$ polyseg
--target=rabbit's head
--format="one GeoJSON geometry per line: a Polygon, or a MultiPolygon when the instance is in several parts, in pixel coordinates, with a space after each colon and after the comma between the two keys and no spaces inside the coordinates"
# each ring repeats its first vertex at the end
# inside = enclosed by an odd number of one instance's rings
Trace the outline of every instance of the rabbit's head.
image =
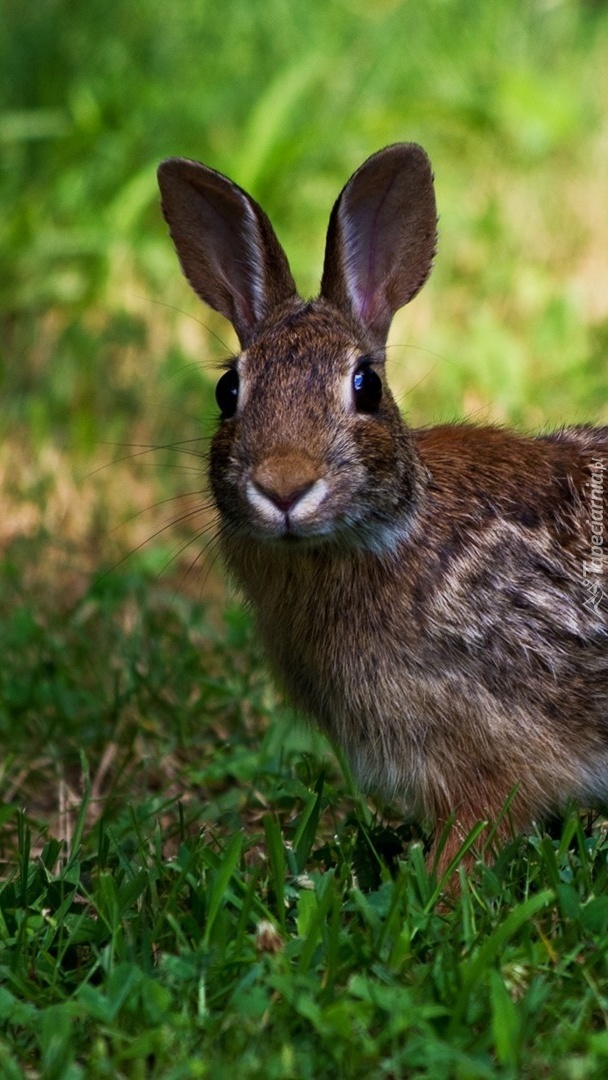
{"type": "Polygon", "coordinates": [[[168,159],[159,168],[162,205],[185,275],[199,296],[232,322],[243,348],[219,379],[216,394],[222,420],[212,446],[210,472],[213,491],[227,531],[251,539],[343,544],[377,550],[390,547],[396,536],[407,534],[418,486],[417,465],[411,441],[385,379],[385,344],[392,316],[418,292],[430,272],[436,243],[436,211],[431,168],[424,150],[413,144],[396,144],[370,157],[346,184],[333,209],[329,225],[320,297],[308,303],[299,298],[285,255],[262,208],[231,180],[209,168],[185,159],[168,159]]]}

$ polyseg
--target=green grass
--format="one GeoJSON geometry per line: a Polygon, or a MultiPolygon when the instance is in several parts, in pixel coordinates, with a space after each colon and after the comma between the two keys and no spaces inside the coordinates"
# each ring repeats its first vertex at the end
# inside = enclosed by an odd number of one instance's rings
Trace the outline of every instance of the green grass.
{"type": "Polygon", "coordinates": [[[438,905],[443,891],[424,864],[424,841],[396,819],[379,815],[347,790],[319,737],[293,736],[292,719],[272,696],[261,674],[248,622],[235,608],[228,613],[221,639],[213,636],[199,606],[134,576],[95,583],[59,626],[20,609],[5,626],[2,653],[11,673],[3,685],[3,723],[19,718],[2,782],[18,784],[25,754],[36,745],[37,760],[30,763],[28,807],[13,799],[3,807],[5,873],[0,888],[0,1062],[5,1076],[81,1077],[230,1077],[236,1068],[243,1077],[407,1076],[436,1077],[601,1076],[607,1065],[608,845],[603,828],[573,811],[553,836],[539,833],[497,850],[487,828],[476,837],[476,848],[490,859],[460,876],[461,894],[438,905]],[[54,771],[58,808],[35,803],[42,789],[48,798],[54,771]],[[111,768],[101,761],[113,747],[111,768]]]}
{"type": "Polygon", "coordinates": [[[608,849],[604,823],[571,812],[562,824],[498,848],[488,828],[469,840],[480,858],[451,899],[424,865],[425,840],[392,809],[363,800],[321,736],[302,727],[269,683],[250,624],[216,567],[203,478],[206,445],[215,423],[215,366],[235,344],[231,330],[190,296],[160,217],[154,170],[160,158],[177,153],[203,159],[249,188],[270,213],[305,293],[318,286],[327,215],[344,180],[370,152],[396,139],[417,139],[433,157],[441,216],[439,253],[431,283],[392,328],[391,377],[408,418],[419,424],[465,415],[537,429],[566,422],[608,422],[608,126],[608,11],[597,2],[439,0],[210,2],[110,0],[100,9],[82,0],[38,0],[35,5],[2,4],[0,46],[0,728],[0,1073],[8,1078],[146,1077],[273,1078],[599,1078],[608,1072],[608,849]]]}

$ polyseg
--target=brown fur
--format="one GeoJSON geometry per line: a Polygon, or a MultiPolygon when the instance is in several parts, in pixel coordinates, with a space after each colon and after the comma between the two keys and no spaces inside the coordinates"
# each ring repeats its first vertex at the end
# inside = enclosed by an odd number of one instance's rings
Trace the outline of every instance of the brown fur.
{"type": "Polygon", "coordinates": [[[257,204],[223,177],[231,199],[242,206],[234,240],[226,241],[226,196],[218,208],[204,178],[209,174],[215,191],[219,174],[178,160],[162,166],[163,206],[182,261],[201,296],[229,315],[236,306],[244,351],[238,359],[239,397],[236,413],[222,421],[212,444],[209,476],[221,519],[220,544],[227,565],[251,606],[272,667],[296,705],[345,749],[362,786],[399,798],[410,814],[435,827],[456,814],[457,826],[440,858],[446,867],[464,835],[479,818],[496,818],[513,789],[512,819],[520,829],[575,797],[585,802],[608,799],[608,562],[607,546],[592,547],[592,521],[603,519],[608,546],[608,428],[573,428],[534,439],[496,428],[449,425],[417,431],[407,429],[385,382],[383,346],[391,315],[424,283],[435,247],[435,215],[430,168],[420,148],[399,145],[374,155],[347,184],[332,213],[321,298],[308,304],[296,297],[285,257],[278,259],[265,214],[256,230],[257,204]],[[376,410],[358,410],[351,388],[352,374],[362,360],[383,382],[383,395],[376,410]],[[250,293],[225,303],[219,298],[235,275],[242,291],[244,260],[249,259],[250,293]],[[188,236],[198,216],[204,218],[207,235],[188,236]],[[215,212],[223,218],[216,238],[212,223],[215,212]],[[205,199],[205,214],[195,212],[199,198],[205,199]],[[195,260],[209,248],[202,267],[195,260]],[[221,289],[215,278],[222,263],[221,289]]]}

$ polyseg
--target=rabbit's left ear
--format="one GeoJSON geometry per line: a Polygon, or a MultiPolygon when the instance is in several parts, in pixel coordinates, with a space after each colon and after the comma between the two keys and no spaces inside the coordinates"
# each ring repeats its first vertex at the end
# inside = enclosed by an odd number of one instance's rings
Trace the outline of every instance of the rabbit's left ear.
{"type": "Polygon", "coordinates": [[[430,273],[436,244],[437,215],[430,162],[423,149],[415,144],[395,144],[373,155],[358,169],[345,186],[332,211],[328,231],[321,289],[321,296],[358,321],[378,348],[384,346],[392,318],[397,310],[409,302],[422,286],[430,273]]]}
{"type": "Polygon", "coordinates": [[[214,170],[188,159],[172,158],[162,162],[158,170],[158,178],[162,199],[162,208],[185,275],[199,297],[232,322],[243,348],[247,346],[260,322],[281,302],[297,294],[286,256],[264,211],[249,195],[226,177],[214,170]]]}

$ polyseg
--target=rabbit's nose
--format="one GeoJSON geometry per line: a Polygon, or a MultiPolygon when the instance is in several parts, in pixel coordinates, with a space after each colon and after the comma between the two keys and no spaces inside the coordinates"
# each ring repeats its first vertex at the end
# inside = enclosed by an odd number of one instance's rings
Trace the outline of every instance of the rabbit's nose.
{"type": "Polygon", "coordinates": [[[314,485],[310,484],[309,485],[286,489],[266,486],[255,483],[259,492],[268,499],[283,513],[288,513],[312,487],[314,485]]]}
{"type": "Polygon", "coordinates": [[[251,474],[251,481],[258,494],[268,500],[282,513],[288,513],[315,485],[319,477],[312,461],[306,457],[294,454],[284,454],[264,460],[251,474]]]}

